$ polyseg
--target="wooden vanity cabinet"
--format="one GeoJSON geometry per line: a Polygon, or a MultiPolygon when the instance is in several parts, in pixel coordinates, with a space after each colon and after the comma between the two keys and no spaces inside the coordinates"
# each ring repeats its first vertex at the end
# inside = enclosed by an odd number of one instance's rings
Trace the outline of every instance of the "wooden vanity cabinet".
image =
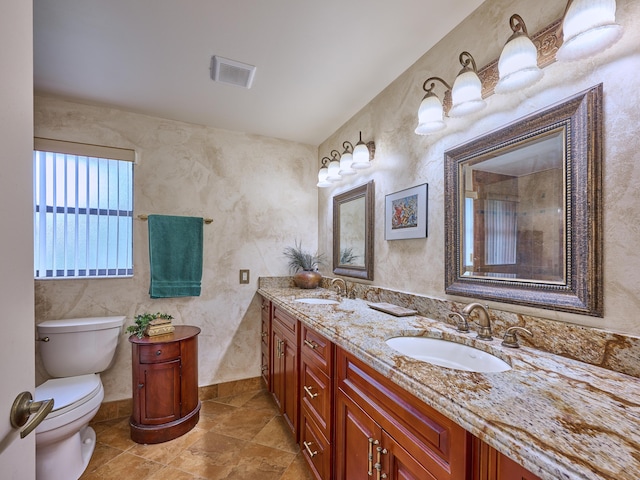
{"type": "Polygon", "coordinates": [[[261,306],[261,375],[267,390],[271,392],[271,363],[270,359],[271,343],[271,302],[268,300],[263,298],[261,306]]]}
{"type": "Polygon", "coordinates": [[[471,446],[472,436],[461,427],[390,381],[355,357],[340,348],[336,348],[336,376],[335,445],[334,455],[336,468],[335,475],[336,480],[381,479],[412,479],[463,480],[471,477],[471,446]]]}
{"type": "Polygon", "coordinates": [[[314,477],[321,480],[542,480],[472,435],[461,427],[382,375],[351,354],[338,347],[272,302],[264,299],[262,306],[262,333],[263,377],[301,449],[314,477]]]}
{"type": "Polygon", "coordinates": [[[332,471],[332,416],[333,394],[332,376],[334,345],[324,337],[305,325],[301,325],[300,364],[300,387],[299,391],[300,405],[300,444],[304,457],[317,480],[330,480],[332,471]]]}
{"type": "Polygon", "coordinates": [[[298,440],[298,416],[299,412],[298,375],[298,350],[300,325],[298,320],[274,304],[272,310],[271,341],[271,391],[283,417],[286,421],[293,434],[297,443],[298,440]]]}
{"type": "Polygon", "coordinates": [[[173,334],[139,338],[135,334],[128,338],[132,345],[133,408],[130,423],[131,439],[138,443],[151,444],[163,442],[177,438],[192,429],[197,423],[199,419],[200,402],[198,396],[198,360],[197,337],[201,329],[191,326],[176,326],[173,334]]]}

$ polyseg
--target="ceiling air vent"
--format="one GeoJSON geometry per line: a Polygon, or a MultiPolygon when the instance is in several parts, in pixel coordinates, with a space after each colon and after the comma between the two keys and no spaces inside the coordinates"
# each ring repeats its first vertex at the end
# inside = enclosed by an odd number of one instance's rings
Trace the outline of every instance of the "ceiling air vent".
{"type": "Polygon", "coordinates": [[[213,55],[211,63],[211,78],[215,81],[234,85],[246,88],[251,88],[256,69],[255,66],[250,65],[215,55],[213,55]]]}

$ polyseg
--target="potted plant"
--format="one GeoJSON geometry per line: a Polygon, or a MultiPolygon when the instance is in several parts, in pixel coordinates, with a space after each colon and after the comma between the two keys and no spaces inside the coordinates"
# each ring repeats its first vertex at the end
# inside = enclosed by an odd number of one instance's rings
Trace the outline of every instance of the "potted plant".
{"type": "Polygon", "coordinates": [[[305,289],[317,288],[323,276],[318,271],[319,266],[325,265],[325,255],[316,253],[314,254],[303,250],[301,245],[296,242],[294,247],[286,247],[283,252],[288,259],[290,272],[294,273],[293,278],[296,285],[300,288],[307,288],[305,289]]]}
{"type": "Polygon", "coordinates": [[[150,325],[151,322],[158,319],[168,320],[172,320],[173,318],[171,315],[158,312],[159,313],[146,313],[138,315],[134,318],[135,324],[128,327],[125,332],[129,333],[134,334],[138,336],[138,338],[142,338],[150,325]]]}

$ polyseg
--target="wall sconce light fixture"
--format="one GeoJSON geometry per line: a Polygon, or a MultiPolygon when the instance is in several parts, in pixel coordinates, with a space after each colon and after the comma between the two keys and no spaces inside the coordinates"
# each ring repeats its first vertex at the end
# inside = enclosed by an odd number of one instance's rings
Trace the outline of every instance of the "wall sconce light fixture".
{"type": "Polygon", "coordinates": [[[509,93],[532,85],[538,81],[543,77],[543,71],[538,67],[537,60],[538,55],[536,47],[528,34],[525,23],[519,15],[515,14],[510,17],[510,27],[514,33],[511,36],[507,41],[503,49],[498,62],[499,78],[494,91],[497,93],[509,93]]]}
{"type": "Polygon", "coordinates": [[[616,0],[568,0],[563,17],[536,34],[533,41],[529,36],[523,19],[517,14],[511,15],[509,23],[513,33],[506,42],[498,60],[489,64],[478,72],[474,59],[468,52],[461,52],[459,59],[463,67],[456,78],[452,87],[439,77],[430,77],[423,83],[424,96],[419,107],[416,134],[426,135],[440,131],[446,127],[444,116],[457,117],[480,111],[486,104],[483,98],[495,93],[504,94],[531,86],[542,78],[543,72],[541,68],[555,61],[569,61],[585,58],[605,50],[622,36],[622,27],[615,23],[616,0]],[[447,87],[442,100],[434,93],[435,80],[447,87]],[[451,98],[451,108],[446,112],[448,94],[451,98]],[[561,45],[556,49],[549,49],[547,45],[561,45]]]}
{"type": "Polygon", "coordinates": [[[486,106],[486,102],[482,98],[482,84],[478,75],[475,61],[471,54],[465,51],[459,55],[459,61],[463,67],[458,74],[454,82],[451,95],[452,97],[452,106],[448,114],[452,117],[459,117],[468,115],[476,112],[482,109],[486,106]]]}
{"type": "Polygon", "coordinates": [[[354,159],[353,154],[354,148],[350,141],[344,141],[343,144],[344,151],[340,157],[340,168],[339,173],[342,177],[349,176],[357,174],[357,172],[352,166],[354,159]]]}
{"type": "Polygon", "coordinates": [[[358,142],[354,147],[352,143],[348,141],[343,142],[344,153],[340,154],[336,149],[330,152],[331,158],[327,157],[323,157],[321,161],[322,166],[318,173],[318,180],[317,187],[322,188],[330,187],[335,183],[341,181],[344,177],[357,174],[357,170],[369,168],[375,153],[375,143],[371,141],[365,144],[362,140],[362,134],[360,131],[360,137],[358,142]]]}
{"type": "Polygon", "coordinates": [[[563,36],[563,42],[556,55],[558,61],[572,61],[588,57],[604,50],[619,40],[622,35],[622,27],[615,23],[616,0],[569,0],[564,13],[562,26],[563,36]]]}
{"type": "Polygon", "coordinates": [[[351,166],[355,169],[361,170],[362,169],[366,169],[370,167],[370,162],[373,157],[373,153],[375,150],[375,145],[372,141],[366,144],[362,141],[362,134],[360,131],[359,136],[359,140],[354,149],[353,150],[353,162],[351,166]],[[372,147],[372,150],[369,149],[370,143],[372,147]]]}
{"type": "Polygon", "coordinates": [[[425,135],[442,130],[446,127],[444,120],[444,112],[443,105],[439,98],[433,91],[435,87],[434,81],[440,81],[448,90],[452,90],[449,84],[439,77],[430,77],[423,83],[423,89],[426,93],[420,105],[418,115],[418,125],[415,131],[416,134],[425,135]],[[430,82],[430,87],[426,87],[430,82]]]}

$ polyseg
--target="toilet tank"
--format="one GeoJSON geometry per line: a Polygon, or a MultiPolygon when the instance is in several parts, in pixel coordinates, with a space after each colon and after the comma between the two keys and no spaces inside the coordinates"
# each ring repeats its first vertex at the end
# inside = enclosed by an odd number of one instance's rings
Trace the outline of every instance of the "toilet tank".
{"type": "Polygon", "coordinates": [[[45,370],[53,377],[61,378],[101,372],[109,368],[112,362],[125,320],[125,316],[108,316],[44,321],[36,326],[40,342],[39,348],[45,370]]]}

